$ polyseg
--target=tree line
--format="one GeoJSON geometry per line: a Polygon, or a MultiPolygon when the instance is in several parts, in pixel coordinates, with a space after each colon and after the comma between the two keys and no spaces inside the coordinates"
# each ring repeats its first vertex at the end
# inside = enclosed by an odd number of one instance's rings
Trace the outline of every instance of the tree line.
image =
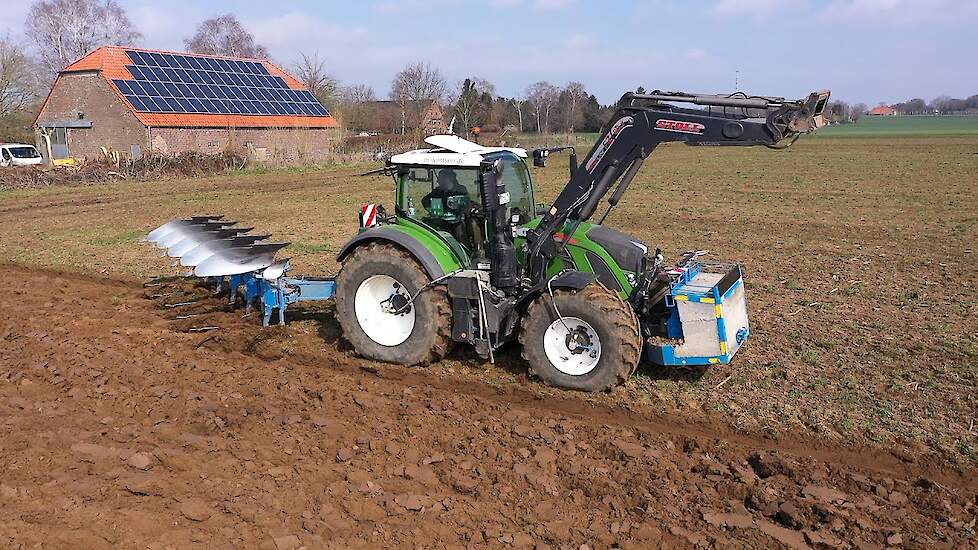
{"type": "Polygon", "coordinates": [[[919,98],[911,99],[888,106],[900,114],[907,115],[929,115],[933,114],[946,115],[978,114],[978,93],[964,99],[953,98],[946,95],[938,97],[929,102],[919,98]]]}
{"type": "MultiPolygon", "coordinates": [[[[424,62],[410,63],[395,75],[383,101],[371,86],[360,83],[344,84],[330,72],[326,59],[317,52],[299,52],[297,62],[287,67],[348,129],[404,133],[418,130],[429,106],[438,103],[446,120],[454,120],[453,131],[463,135],[477,128],[484,130],[545,133],[596,132],[609,117],[614,106],[602,105],[583,83],[574,80],[560,85],[545,81],[534,82],[513,96],[499,95],[493,82],[474,75],[452,83],[436,67],[424,62]]],[[[58,71],[102,45],[140,46],[143,36],[116,0],[35,0],[28,11],[22,41],[0,36],[0,140],[33,140],[30,124],[58,71]]],[[[184,49],[190,53],[269,59],[269,53],[233,14],[225,14],[203,21],[184,41],[184,49]]],[[[929,103],[916,98],[892,106],[902,114],[955,114],[978,113],[978,94],[961,100],[942,95],[929,103]]],[[[865,104],[832,101],[826,113],[832,122],[854,122],[868,110],[865,104]]]]}
{"type": "MultiPolygon", "coordinates": [[[[978,93],[965,99],[952,98],[946,95],[938,97],[929,102],[919,98],[909,100],[888,105],[884,102],[877,105],[877,107],[888,107],[894,110],[896,114],[909,116],[918,115],[973,115],[978,114],[978,93]]],[[[830,122],[837,123],[849,123],[856,122],[871,110],[863,103],[858,103],[851,105],[843,101],[833,101],[827,106],[826,115],[830,122]]]]}
{"type": "Polygon", "coordinates": [[[492,132],[506,131],[547,133],[566,132],[597,132],[610,114],[611,107],[600,104],[594,94],[588,92],[583,83],[571,81],[561,87],[546,81],[535,82],[513,97],[498,95],[494,84],[486,78],[473,76],[451,84],[438,69],[423,61],[409,65],[395,75],[387,97],[398,109],[387,111],[371,107],[377,102],[377,93],[368,85],[335,86],[333,97],[319,97],[334,110],[348,128],[359,130],[384,130],[402,133],[417,127],[430,105],[436,103],[443,107],[445,120],[452,120],[455,133],[464,135],[476,129],[492,132]]]}

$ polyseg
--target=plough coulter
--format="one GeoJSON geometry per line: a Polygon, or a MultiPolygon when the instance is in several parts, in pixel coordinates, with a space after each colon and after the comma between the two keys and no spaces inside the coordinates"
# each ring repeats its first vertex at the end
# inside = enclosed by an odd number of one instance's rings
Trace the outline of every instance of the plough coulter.
{"type": "Polygon", "coordinates": [[[275,258],[287,245],[220,216],[198,216],[172,221],[151,232],[147,238],[196,276],[227,287],[232,305],[241,294],[248,309],[260,302],[265,326],[276,312],[284,325],[286,308],[297,301],[335,299],[338,322],[358,354],[373,360],[412,365],[438,361],[454,345],[469,345],[492,361],[499,346],[517,339],[533,374],[552,386],[590,391],[607,390],[631,376],[642,358],[664,366],[728,364],[750,335],[742,271],[738,264],[706,261],[701,252],[689,251],[667,264],[661,251],[602,224],[622,198],[647,158],[661,142],[710,145],[786,147],[801,135],[821,127],[829,92],[816,92],[801,100],[734,94],[725,96],[660,92],[624,95],[595,145],[579,165],[572,146],[534,150],[483,146],[448,134],[426,138],[431,147],[395,155],[377,172],[394,178],[394,214],[378,205],[364,205],[358,214],[360,230],[338,253],[342,267],[336,279],[289,277],[290,261],[275,258]],[[528,165],[544,166],[552,153],[569,150],[569,181],[551,205],[536,204],[528,165]],[[591,221],[605,196],[609,205],[596,223],[591,221]]]}

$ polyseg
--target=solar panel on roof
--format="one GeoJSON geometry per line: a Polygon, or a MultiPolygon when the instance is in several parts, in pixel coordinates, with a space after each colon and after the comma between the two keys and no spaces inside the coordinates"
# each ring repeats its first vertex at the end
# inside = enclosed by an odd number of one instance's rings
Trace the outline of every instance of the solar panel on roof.
{"type": "Polygon", "coordinates": [[[132,64],[125,66],[134,80],[113,80],[114,84],[136,110],[142,112],[266,115],[330,116],[328,112],[308,90],[292,90],[282,77],[271,75],[262,63],[229,59],[134,51],[125,51],[132,64]]]}

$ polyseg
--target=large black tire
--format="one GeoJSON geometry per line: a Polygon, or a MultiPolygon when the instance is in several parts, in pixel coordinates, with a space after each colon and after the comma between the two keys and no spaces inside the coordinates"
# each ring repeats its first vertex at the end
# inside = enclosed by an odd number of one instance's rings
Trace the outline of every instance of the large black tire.
{"type": "Polygon", "coordinates": [[[375,275],[387,275],[400,282],[408,295],[413,296],[431,280],[413,257],[403,250],[391,245],[380,243],[370,243],[356,249],[344,262],[337,277],[336,300],[337,317],[346,340],[350,342],[358,354],[368,359],[406,365],[428,364],[439,360],[448,353],[451,342],[451,307],[443,285],[434,285],[421,292],[411,305],[415,310],[415,324],[409,337],[399,345],[388,346],[377,343],[366,334],[358,321],[355,309],[355,296],[358,289],[365,280],[375,275]]]}
{"type": "Polygon", "coordinates": [[[523,358],[528,362],[532,373],[549,385],[570,389],[593,392],[608,390],[623,383],[636,370],[640,357],[642,346],[638,320],[630,306],[616,294],[599,283],[595,282],[579,291],[554,290],[553,299],[564,318],[575,317],[584,321],[592,327],[600,340],[601,352],[596,366],[586,374],[574,375],[559,370],[549,359],[544,347],[544,337],[547,330],[558,318],[549,294],[543,294],[531,303],[524,317],[520,337],[523,358]]]}

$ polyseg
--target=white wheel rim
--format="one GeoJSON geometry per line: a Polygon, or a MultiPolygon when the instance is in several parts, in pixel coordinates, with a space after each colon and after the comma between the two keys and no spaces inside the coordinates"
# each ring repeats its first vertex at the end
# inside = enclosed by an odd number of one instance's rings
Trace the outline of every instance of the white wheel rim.
{"type": "Polygon", "coordinates": [[[601,355],[601,343],[596,331],[587,322],[575,317],[564,317],[551,323],[544,335],[544,350],[552,365],[560,372],[574,376],[580,376],[589,373],[598,365],[601,355]],[[573,333],[574,337],[569,339],[568,336],[573,333]]]}
{"type": "Polygon", "coordinates": [[[392,298],[399,295],[406,300],[410,300],[410,293],[395,279],[386,275],[374,275],[364,280],[357,289],[354,300],[355,314],[360,327],[369,338],[380,345],[392,347],[400,344],[409,338],[415,325],[415,311],[413,304],[401,308],[401,313],[396,313],[392,298]]]}

